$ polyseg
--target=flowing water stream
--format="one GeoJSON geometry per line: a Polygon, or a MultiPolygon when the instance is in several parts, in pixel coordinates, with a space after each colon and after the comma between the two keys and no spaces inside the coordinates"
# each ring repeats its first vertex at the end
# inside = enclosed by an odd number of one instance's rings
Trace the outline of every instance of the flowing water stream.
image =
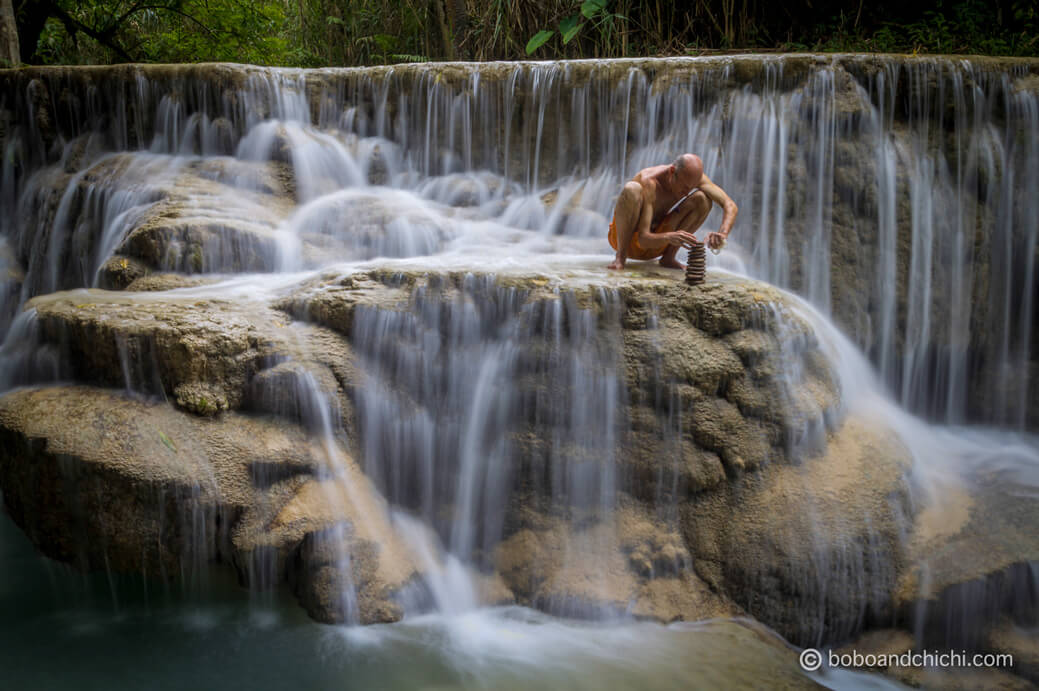
{"type": "MultiPolygon", "coordinates": [[[[365,505],[354,493],[360,469],[386,502],[370,520],[398,534],[427,574],[396,625],[321,627],[275,595],[249,597],[210,573],[203,554],[196,573],[175,586],[119,575],[79,576],[40,558],[9,523],[0,534],[0,600],[12,611],[0,642],[7,679],[79,686],[253,679],[258,687],[556,687],[709,688],[801,672],[773,655],[759,624],[725,621],[664,625],[634,622],[631,612],[571,598],[537,600],[536,607],[479,608],[480,579],[509,529],[505,523],[515,487],[588,528],[567,541],[565,563],[579,565],[619,550],[623,538],[613,526],[631,482],[616,450],[636,432],[626,417],[633,394],[625,382],[621,287],[607,271],[606,233],[616,193],[633,172],[691,150],[741,208],[728,249],[708,259],[709,277],[747,276],[789,291],[797,324],[773,307],[784,368],[778,411],[790,411],[788,450],[794,459],[821,445],[834,416],[863,415],[894,429],[913,456],[911,504],[929,505],[995,475],[1032,498],[1039,484],[1036,262],[1039,250],[1039,95],[1031,62],[991,68],[983,62],[842,57],[430,66],[308,71],[208,66],[182,72],[130,69],[97,81],[88,70],[46,75],[0,94],[7,118],[0,171],[1,389],[72,379],[60,351],[43,343],[29,299],[65,290],[126,287],[136,267],[221,279],[164,293],[82,293],[84,302],[216,300],[245,305],[278,299],[317,277],[377,270],[398,278],[407,305],[360,306],[352,316],[352,344],[366,381],[352,401],[357,425],[346,430],[338,402],[309,371],[293,375],[291,387],[264,390],[261,408],[301,422],[323,446],[333,480],[328,502],[365,505]],[[835,372],[841,397],[837,411],[799,406],[804,322],[835,372]],[[554,291],[554,301],[529,301],[529,286],[509,279],[533,271],[554,291]],[[412,286],[404,277],[415,272],[465,278],[412,286]],[[42,662],[55,646],[68,653],[66,666],[42,662]],[[539,440],[519,446],[527,430],[539,440]]],[[[853,589],[873,608],[895,568],[872,546],[837,569],[847,580],[807,586],[817,644],[836,642],[858,631],[826,629],[834,600],[853,589]]],[[[666,530],[677,530],[679,473],[663,464],[653,482],[655,521],[666,530]]],[[[690,417],[678,389],[662,381],[653,394],[669,419],[664,439],[677,450],[690,417]]],[[[123,387],[139,395],[162,395],[162,383],[125,345],[123,387]]],[[[690,553],[679,548],[651,564],[655,574],[691,572],[690,553]]],[[[816,680],[839,687],[884,687],[878,678],[834,671],[816,680]]],[[[341,587],[345,622],[360,621],[355,585],[341,587]]],[[[274,582],[274,563],[256,559],[249,582],[274,582]]],[[[677,272],[636,266],[632,271],[677,279],[677,272]]],[[[667,335],[650,313],[646,331],[659,340],[667,335]]],[[[350,574],[350,550],[338,549],[339,571],[350,574]]],[[[714,230],[722,218],[716,208],[703,227],[714,230]]]]}

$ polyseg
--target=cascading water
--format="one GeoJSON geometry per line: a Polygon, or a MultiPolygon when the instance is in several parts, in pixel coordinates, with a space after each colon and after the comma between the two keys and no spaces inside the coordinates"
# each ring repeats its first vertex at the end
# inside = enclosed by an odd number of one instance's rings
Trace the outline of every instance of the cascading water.
{"type": "MultiPolygon", "coordinates": [[[[873,360],[905,406],[952,423],[974,419],[1035,429],[1026,414],[1036,388],[1026,373],[1031,363],[1035,283],[1036,201],[1020,187],[1034,172],[1036,111],[1035,92],[1018,86],[1030,69],[1023,63],[1000,73],[936,58],[905,63],[853,57],[828,61],[805,59],[660,63],[665,69],[631,60],[603,64],[451,66],[434,71],[403,67],[308,74],[254,70],[235,89],[221,90],[218,80],[137,74],[134,80],[104,86],[97,101],[48,104],[42,81],[18,100],[71,114],[64,130],[41,132],[35,120],[13,127],[4,141],[8,156],[0,186],[10,207],[23,210],[4,220],[6,237],[18,239],[20,257],[33,256],[22,297],[56,288],[57,254],[94,257],[64,285],[87,284],[133,222],[115,219],[149,201],[146,191],[120,202],[89,179],[99,151],[125,149],[142,140],[176,167],[187,153],[209,156],[236,152],[237,159],[283,161],[292,168],[295,198],[304,203],[345,188],[357,191],[369,180],[500,218],[509,225],[567,235],[593,233],[594,215],[608,216],[616,189],[634,171],[687,150],[701,153],[709,173],[741,204],[739,241],[748,254],[750,274],[800,292],[836,318],[873,360]],[[66,185],[26,180],[24,171],[37,169],[48,148],[69,142],[63,167],[79,170],[66,185]],[[86,204],[74,229],[32,211],[56,206],[36,197],[40,188],[60,191],[59,216],[86,204]],[[570,213],[547,212],[538,190],[556,190],[570,213]],[[134,118],[107,118],[101,106],[134,118]],[[48,251],[23,246],[26,241],[47,243],[48,251]],[[103,226],[110,235],[106,243],[91,226],[103,226]],[[40,222],[54,233],[31,232],[40,222]],[[981,224],[983,238],[967,235],[981,224]]],[[[426,254],[443,243],[445,220],[426,219],[428,230],[370,242],[360,256],[426,254]]],[[[317,212],[345,213],[334,196],[284,228],[282,235],[331,234],[317,212]]],[[[129,180],[155,182],[161,160],[142,171],[97,171],[105,178],[119,177],[120,197],[130,193],[129,180]]],[[[229,256],[218,261],[167,266],[181,270],[240,270],[229,256]]],[[[291,268],[301,261],[289,241],[288,259],[262,261],[244,268],[291,268]]],[[[235,217],[281,224],[283,220],[250,207],[233,210],[235,217]]],[[[330,256],[311,257],[303,265],[323,264],[330,256]]],[[[340,247],[345,259],[359,256],[340,247]]]]}
{"type": "MultiPolygon", "coordinates": [[[[615,453],[622,425],[623,386],[618,377],[620,344],[601,341],[599,320],[594,309],[580,307],[568,292],[546,302],[530,302],[526,290],[496,286],[494,279],[468,277],[459,288],[417,288],[408,310],[363,309],[354,317],[355,342],[367,382],[357,401],[359,431],[367,471],[391,502],[413,510],[426,524],[437,527],[449,552],[466,563],[481,563],[490,568],[495,548],[503,539],[505,507],[522,499],[513,495],[516,485],[524,486],[523,501],[544,496],[547,510],[580,515],[583,520],[608,521],[616,503],[615,453]]],[[[604,289],[600,298],[606,322],[619,319],[618,295],[604,289]]]]}
{"type": "MultiPolygon", "coordinates": [[[[806,507],[809,554],[790,576],[786,595],[802,613],[785,632],[802,644],[828,644],[895,617],[889,602],[916,507],[939,503],[946,488],[969,488],[988,471],[1011,475],[1013,485],[1030,493],[1039,459],[1035,320],[1039,201],[1026,186],[1039,177],[1037,67],[1022,61],[1003,69],[943,60],[839,56],[383,67],[355,70],[294,71],[213,65],[176,69],[120,68],[116,79],[97,70],[8,73],[0,81],[0,388],[75,379],[161,395],[197,413],[213,393],[169,384],[177,366],[160,331],[146,338],[119,336],[131,313],[100,317],[73,334],[49,311],[69,288],[129,288],[141,301],[236,305],[243,301],[294,301],[294,290],[328,279],[390,295],[337,312],[320,302],[336,283],[310,292],[289,314],[338,330],[349,338],[349,356],[327,357],[330,385],[312,372],[312,331],[279,338],[285,354],[246,366],[251,380],[239,407],[302,423],[320,447],[316,494],[336,519],[291,556],[267,545],[250,550],[244,578],[253,587],[272,587],[300,560],[330,577],[339,599],[328,607],[348,624],[371,620],[375,596],[358,580],[370,570],[369,544],[392,534],[395,556],[406,545],[417,576],[400,578],[408,618],[434,607],[469,622],[447,633],[468,654],[500,651],[502,627],[478,624],[488,640],[476,642],[464,630],[501,571],[524,602],[557,616],[673,618],[614,595],[647,587],[640,579],[717,594],[726,578],[765,587],[772,573],[716,573],[689,544],[687,498],[762,466],[747,449],[765,448],[763,465],[793,463],[825,452],[828,437],[847,415],[875,417],[897,431],[913,459],[910,496],[889,499],[897,527],[827,536],[827,508],[806,507]],[[676,349],[673,314],[660,314],[652,295],[666,271],[635,273],[645,279],[648,307],[605,270],[606,231],[617,191],[636,170],[690,150],[741,208],[729,250],[708,260],[715,278],[731,271],[796,292],[711,335],[733,346],[751,374],[747,382],[724,369],[726,356],[700,341],[676,349]],[[71,340],[115,329],[122,379],[79,365],[71,340]],[[700,415],[753,417],[751,446],[735,446],[700,423],[700,415]],[[943,424],[992,424],[983,434],[961,428],[933,428],[903,410],[943,424]],[[641,445],[667,458],[650,461],[624,456],[641,445]],[[740,339],[767,333],[768,357],[740,339]],[[714,402],[676,377],[676,371],[725,401],[714,402]],[[838,401],[819,396],[833,369],[838,401]],[[766,411],[749,390],[769,381],[766,411]],[[334,393],[349,368],[358,379],[334,393]]],[[[212,512],[183,529],[212,544],[192,555],[190,578],[227,553],[212,512]]],[[[250,475],[265,491],[293,473],[275,464],[269,476],[250,475]]],[[[72,310],[90,310],[102,301],[94,292],[72,292],[72,310]]],[[[733,596],[747,613],[763,606],[755,595],[733,596]]],[[[949,613],[918,611],[920,629],[949,613]]],[[[870,508],[854,518],[867,526],[878,518],[870,508]]]]}

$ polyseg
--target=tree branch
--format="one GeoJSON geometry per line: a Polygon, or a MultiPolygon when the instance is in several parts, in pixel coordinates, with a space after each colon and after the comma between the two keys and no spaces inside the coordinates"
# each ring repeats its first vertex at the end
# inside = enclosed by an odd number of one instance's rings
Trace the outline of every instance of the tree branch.
{"type": "Polygon", "coordinates": [[[140,8],[140,0],[137,1],[121,16],[114,21],[109,27],[113,30],[119,26],[128,18],[137,11],[144,8],[140,8]]]}
{"type": "Polygon", "coordinates": [[[195,17],[172,6],[158,5],[153,5],[151,6],[143,6],[137,9],[142,10],[162,10],[176,14],[190,21],[195,24],[204,31],[215,38],[217,34],[195,17]]]}
{"type": "Polygon", "coordinates": [[[61,21],[70,35],[74,37],[75,31],[80,31],[113,51],[121,58],[127,62],[133,62],[134,58],[127,53],[123,48],[116,43],[112,37],[114,29],[103,32],[98,31],[82,23],[72,16],[51,0],[48,4],[51,15],[61,21]]]}

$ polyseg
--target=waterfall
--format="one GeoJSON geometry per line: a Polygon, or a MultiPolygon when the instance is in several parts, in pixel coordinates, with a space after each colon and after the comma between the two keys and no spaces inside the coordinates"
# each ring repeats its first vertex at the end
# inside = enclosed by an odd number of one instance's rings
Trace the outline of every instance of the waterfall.
{"type": "MultiPolygon", "coordinates": [[[[1007,577],[1017,591],[979,605],[956,609],[971,587],[933,592],[929,572],[906,585],[904,560],[918,513],[1005,480],[1015,500],[1035,494],[1039,421],[1039,339],[1036,335],[1039,244],[1039,67],[1033,63],[839,55],[430,65],[304,70],[222,65],[0,71],[0,386],[0,398],[65,385],[171,414],[187,443],[236,425],[256,438],[212,444],[256,455],[218,473],[216,453],[197,459],[204,473],[161,501],[187,510],[159,519],[158,536],[183,535],[192,548],[177,563],[184,581],[201,591],[211,561],[233,562],[242,583],[259,592],[288,582],[315,619],[352,624],[420,619],[432,609],[451,620],[451,646],[497,650],[509,625],[474,619],[482,606],[519,602],[553,616],[621,620],[770,614],[768,623],[799,645],[825,645],[907,617],[892,592],[915,595],[912,626],[964,628],[1034,600],[1033,567],[1019,551],[1007,577]],[[741,208],[727,249],[709,258],[709,285],[687,289],[674,271],[634,262],[627,272],[609,272],[606,233],[619,189],[634,173],[688,151],[741,208]],[[842,506],[842,492],[865,461],[834,441],[848,419],[867,448],[901,444],[909,463],[879,463],[871,476],[883,498],[842,506]],[[762,521],[712,523],[710,514],[746,501],[779,501],[787,531],[757,531],[762,521]],[[825,462],[837,467],[816,495],[798,495],[825,462]],[[739,564],[721,559],[735,545],[749,556],[739,564]],[[798,554],[779,566],[754,554],[798,554]],[[227,507],[212,499],[229,485],[227,507]]],[[[530,611],[519,607],[496,612],[505,622],[528,621],[530,611]]],[[[722,222],[714,208],[699,236],[722,222]]],[[[161,429],[159,452],[177,447],[161,429]]]]}
{"type": "MultiPolygon", "coordinates": [[[[164,266],[180,270],[272,270],[319,265],[335,257],[306,255],[297,239],[302,233],[337,235],[316,213],[336,214],[372,181],[448,205],[421,224],[427,228],[337,249],[342,257],[425,255],[442,249],[461,212],[471,207],[518,227],[569,235],[600,235],[620,184],[637,169],[691,150],[703,156],[708,174],[741,205],[734,237],[748,257],[747,273],[804,295],[836,320],[866,352],[904,406],[941,422],[983,422],[1033,430],[1034,370],[1036,199],[1024,189],[1035,173],[1036,92],[1021,86],[1031,69],[1022,63],[1004,72],[941,57],[908,61],[839,56],[470,65],[408,66],[306,72],[253,68],[158,70],[124,68],[126,78],[95,83],[89,71],[7,78],[6,107],[19,115],[4,138],[5,162],[0,181],[7,207],[20,210],[2,219],[4,235],[27,270],[21,298],[63,287],[97,284],[97,270],[115,253],[142,210],[155,203],[163,174],[175,185],[177,168],[229,154],[242,161],[275,160],[290,167],[294,198],[316,205],[292,216],[252,206],[232,212],[249,223],[236,238],[261,244],[256,250],[242,249],[237,240],[213,257],[167,247],[164,266]],[[167,158],[130,160],[127,170],[106,170],[104,151],[136,148],[167,158]],[[57,101],[65,83],[90,84],[97,98],[57,101]],[[546,212],[541,195],[557,189],[561,204],[546,212]],[[243,260],[255,251],[272,257],[243,260]]],[[[220,177],[232,190],[264,184],[241,171],[220,177]]],[[[720,222],[717,210],[705,226],[720,222]]]]}
{"type": "MultiPolygon", "coordinates": [[[[524,292],[469,275],[454,296],[442,294],[445,289],[416,289],[408,309],[364,309],[355,317],[355,338],[367,380],[357,404],[366,470],[393,504],[409,507],[429,525],[439,526],[448,550],[463,561],[482,560],[489,565],[495,546],[502,542],[504,512],[517,484],[526,488],[525,497],[550,497],[550,504],[604,522],[612,513],[617,488],[615,450],[623,422],[619,417],[624,391],[617,374],[620,345],[602,341],[598,309],[578,306],[572,294],[561,294],[549,302],[530,302],[524,292]],[[535,435],[543,438],[542,443],[530,443],[535,435]]],[[[602,320],[617,320],[617,294],[602,293],[602,320]]]]}

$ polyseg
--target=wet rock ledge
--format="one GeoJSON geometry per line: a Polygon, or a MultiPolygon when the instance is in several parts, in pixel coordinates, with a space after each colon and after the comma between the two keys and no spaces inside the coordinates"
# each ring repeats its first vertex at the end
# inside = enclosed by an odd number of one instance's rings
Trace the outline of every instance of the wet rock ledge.
{"type": "MultiPolygon", "coordinates": [[[[244,296],[202,288],[169,292],[76,291],[42,296],[29,302],[37,347],[58,362],[60,382],[13,391],[0,398],[0,488],[10,515],[45,554],[86,568],[138,572],[169,580],[216,563],[231,564],[247,587],[291,587],[312,617],[325,622],[398,620],[407,608],[429,606],[422,565],[391,519],[379,458],[360,458],[358,400],[374,379],[406,393],[408,385],[367,361],[359,343],[359,320],[376,314],[415,313],[417,304],[444,316],[440,338],[448,340],[451,310],[462,307],[519,322],[524,338],[513,383],[520,401],[541,401],[519,409],[508,433],[507,486],[500,539],[473,554],[472,570],[483,603],[518,602],[560,614],[619,613],[666,621],[749,614],[801,645],[846,639],[869,627],[906,621],[917,599],[920,563],[937,566],[955,540],[976,545],[983,516],[967,507],[958,528],[929,533],[913,523],[922,506],[910,499],[909,454],[892,432],[876,421],[843,413],[838,382],[813,331],[784,293],[750,280],[713,276],[693,290],[665,271],[607,277],[382,271],[322,275],[268,296],[244,296]],[[547,443],[564,418],[548,413],[574,393],[555,367],[561,342],[545,330],[548,314],[571,326],[590,319],[593,351],[616,367],[624,393],[615,411],[619,432],[611,465],[615,508],[603,517],[561,500],[548,478],[559,468],[606,471],[605,460],[563,457],[547,443]]],[[[1039,556],[1026,540],[937,578],[931,573],[931,599],[1039,556]]]]}

